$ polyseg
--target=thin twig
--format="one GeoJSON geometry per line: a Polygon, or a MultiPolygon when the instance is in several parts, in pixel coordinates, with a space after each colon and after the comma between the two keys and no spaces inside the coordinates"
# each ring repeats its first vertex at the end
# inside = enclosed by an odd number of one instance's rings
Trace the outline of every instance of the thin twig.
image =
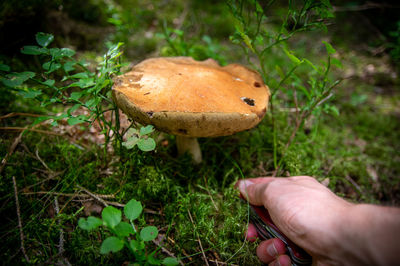
{"type": "MultiPolygon", "coordinates": [[[[65,172],[65,170],[63,171],[50,173],[48,177],[43,180],[40,181],[34,184],[28,186],[22,189],[22,191],[26,191],[28,189],[39,185],[53,179],[58,176],[65,172]]],[[[40,169],[37,170],[44,172],[46,172],[40,169]]],[[[35,192],[31,193],[34,194],[35,194],[35,192]]],[[[45,193],[40,193],[43,194],[47,194],[45,193]]]]}
{"type": "MultiPolygon", "coordinates": [[[[208,194],[212,202],[214,207],[216,210],[216,211],[220,211],[219,210],[214,200],[213,199],[213,198],[209,190],[208,191],[208,187],[205,188],[199,185],[197,185],[198,187],[206,191],[208,194]]],[[[207,187],[207,184],[206,185],[207,187]]]]}
{"type": "MultiPolygon", "coordinates": [[[[59,237],[59,251],[58,253],[61,258],[60,259],[57,264],[58,265],[71,265],[67,258],[66,258],[62,256],[65,250],[64,249],[64,232],[61,225],[61,221],[59,219],[58,224],[60,228],[59,237]]],[[[57,197],[57,195],[54,199],[54,208],[56,212],[57,215],[61,214],[60,213],[59,205],[57,197]]]]}
{"type": "Polygon", "coordinates": [[[85,192],[89,195],[97,200],[105,206],[107,207],[109,204],[102,199],[97,195],[89,191],[85,188],[81,187],[82,186],[77,185],[78,188],[85,192]]]}
{"type": "Polygon", "coordinates": [[[27,262],[30,262],[29,258],[26,253],[24,245],[24,237],[22,223],[21,221],[20,208],[18,197],[18,191],[15,176],[12,177],[13,180],[14,192],[16,204],[17,214],[18,222],[18,226],[20,234],[21,248],[21,250],[27,262]]]}
{"type": "Polygon", "coordinates": [[[281,158],[272,176],[275,177],[277,174],[280,168],[280,162],[282,162],[286,152],[292,143],[300,127],[303,123],[309,116],[315,108],[323,103],[333,96],[333,92],[332,94],[331,92],[335,86],[336,87],[342,80],[338,80],[340,81],[337,81],[333,84],[323,93],[323,97],[314,103],[309,109],[302,112],[298,120],[296,118],[296,125],[291,135],[282,152],[281,158]]]}
{"type": "Polygon", "coordinates": [[[0,127],[0,130],[7,130],[22,131],[22,132],[26,130],[35,132],[40,133],[47,134],[51,135],[62,136],[62,134],[50,131],[41,130],[32,128],[20,127],[0,127]]]}
{"type": "Polygon", "coordinates": [[[183,266],[184,265],[181,260],[180,260],[177,258],[176,257],[172,252],[168,250],[163,246],[161,244],[161,240],[157,239],[155,239],[151,241],[156,245],[165,253],[169,256],[175,258],[179,263],[179,264],[183,266]]]}
{"type": "Polygon", "coordinates": [[[39,157],[38,149],[36,149],[35,154],[37,158],[48,171],[50,171],[50,173],[54,173],[54,171],[48,167],[46,163],[42,160],[40,156],[39,157]]]}
{"type": "MultiPolygon", "coordinates": [[[[20,194],[27,195],[42,194],[46,194],[58,196],[73,197],[91,198],[93,196],[85,194],[66,193],[57,192],[45,191],[40,191],[36,192],[25,192],[20,194]]],[[[107,199],[115,198],[115,196],[113,195],[106,195],[96,194],[96,196],[100,198],[107,199]]]]}
{"type": "Polygon", "coordinates": [[[17,112],[13,112],[6,115],[2,116],[0,116],[0,120],[7,118],[18,116],[24,116],[35,117],[39,117],[43,115],[37,114],[25,113],[17,112]]]}
{"type": "Polygon", "coordinates": [[[332,94],[334,93],[330,93],[329,95],[324,98],[319,102],[318,103],[315,107],[317,107],[321,105],[325,102],[334,95],[332,94]]]}
{"type": "Polygon", "coordinates": [[[208,261],[215,263],[217,265],[229,265],[234,266],[238,266],[240,265],[230,263],[222,262],[217,260],[213,260],[211,259],[208,261]]]}
{"type": "MultiPolygon", "coordinates": [[[[61,222],[59,221],[58,223],[60,227],[59,242],[59,253],[61,253],[61,255],[64,251],[64,232],[60,225],[61,222]]],[[[58,216],[60,212],[59,205],[57,197],[58,196],[54,197],[54,208],[56,212],[56,213],[58,216]]]]}
{"type": "Polygon", "coordinates": [[[1,174],[5,166],[6,165],[9,158],[13,153],[15,149],[20,142],[22,138],[23,132],[21,132],[17,138],[14,141],[10,147],[9,151],[6,155],[1,162],[0,170],[0,174],[1,174]]]}
{"type": "Polygon", "coordinates": [[[298,104],[297,97],[297,93],[296,88],[293,93],[294,93],[293,97],[294,97],[295,108],[296,114],[296,124],[299,124],[299,119],[300,117],[298,104]]]}
{"type": "Polygon", "coordinates": [[[355,182],[353,178],[352,179],[349,175],[345,175],[345,179],[351,183],[358,191],[361,195],[365,196],[363,189],[355,182]]]}
{"type": "MultiPolygon", "coordinates": [[[[193,260],[192,256],[187,253],[183,248],[180,248],[180,251],[186,256],[184,257],[190,261],[194,261],[193,260]]],[[[168,235],[167,239],[171,244],[176,245],[175,241],[170,237],[168,235]]]]}
{"type": "Polygon", "coordinates": [[[195,224],[191,215],[190,210],[188,210],[188,213],[191,221],[194,227],[197,238],[197,240],[199,244],[203,257],[204,260],[207,266],[209,266],[208,260],[207,259],[203,248],[202,245],[200,238],[198,236],[195,224]]]}

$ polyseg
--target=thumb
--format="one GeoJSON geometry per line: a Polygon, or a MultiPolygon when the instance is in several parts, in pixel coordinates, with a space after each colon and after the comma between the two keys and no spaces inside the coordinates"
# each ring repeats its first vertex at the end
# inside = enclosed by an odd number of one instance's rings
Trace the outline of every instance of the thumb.
{"type": "Polygon", "coordinates": [[[243,198],[247,200],[250,203],[257,206],[263,206],[266,202],[266,190],[270,182],[271,182],[275,179],[273,178],[264,178],[260,179],[250,179],[240,180],[237,185],[238,188],[243,198]]]}

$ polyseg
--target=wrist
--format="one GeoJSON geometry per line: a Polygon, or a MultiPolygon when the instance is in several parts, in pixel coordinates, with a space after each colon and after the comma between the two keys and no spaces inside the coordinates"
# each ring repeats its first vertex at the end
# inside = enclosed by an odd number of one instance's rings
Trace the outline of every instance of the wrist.
{"type": "Polygon", "coordinates": [[[398,208],[383,207],[366,204],[360,204],[358,205],[353,205],[344,218],[344,223],[341,231],[344,251],[347,255],[345,258],[351,259],[351,264],[376,265],[391,265],[396,264],[398,257],[398,245],[397,241],[400,236],[400,212],[398,208]]]}

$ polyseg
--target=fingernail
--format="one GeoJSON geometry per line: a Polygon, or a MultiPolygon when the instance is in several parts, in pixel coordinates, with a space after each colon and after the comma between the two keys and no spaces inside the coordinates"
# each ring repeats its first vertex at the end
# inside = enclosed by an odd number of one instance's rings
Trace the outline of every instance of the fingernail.
{"type": "Polygon", "coordinates": [[[240,181],[240,182],[238,186],[240,193],[241,191],[242,196],[246,197],[247,193],[246,188],[251,185],[254,184],[254,183],[248,180],[244,180],[240,181]]]}
{"type": "Polygon", "coordinates": [[[278,253],[273,243],[268,246],[267,247],[267,252],[271,257],[275,257],[279,254],[278,253]]]}

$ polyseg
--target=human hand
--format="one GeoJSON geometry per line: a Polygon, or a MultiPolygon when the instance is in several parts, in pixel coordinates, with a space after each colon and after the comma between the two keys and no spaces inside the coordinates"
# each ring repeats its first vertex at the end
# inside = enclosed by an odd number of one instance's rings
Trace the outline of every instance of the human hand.
{"type": "MultiPolygon", "coordinates": [[[[283,233],[295,243],[312,255],[314,264],[343,264],[343,254],[349,254],[347,245],[342,245],[341,241],[344,239],[341,234],[344,220],[342,218],[348,214],[353,205],[338,197],[328,189],[319,183],[313,178],[305,176],[285,178],[257,178],[242,180],[238,182],[238,187],[243,197],[247,199],[252,205],[263,206],[269,211],[271,218],[283,233]]],[[[257,254],[261,261],[265,263],[285,265],[290,265],[290,258],[284,254],[286,250],[284,243],[278,239],[270,239],[260,243],[257,249],[257,254]]],[[[249,225],[248,234],[248,238],[256,235],[254,226],[249,225]]],[[[347,262],[352,259],[347,257],[347,262]]]]}

